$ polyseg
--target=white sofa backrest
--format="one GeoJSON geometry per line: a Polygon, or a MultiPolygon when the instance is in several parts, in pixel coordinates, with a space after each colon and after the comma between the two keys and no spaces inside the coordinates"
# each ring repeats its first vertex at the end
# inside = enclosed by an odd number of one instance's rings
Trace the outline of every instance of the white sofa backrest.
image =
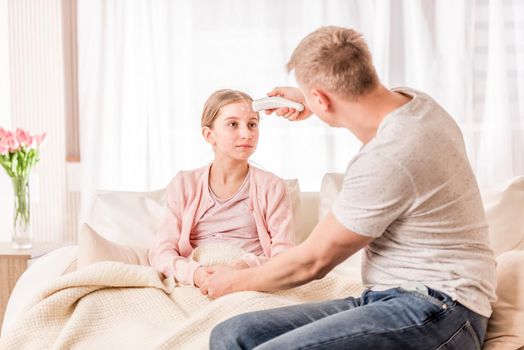
{"type": "MultiPolygon", "coordinates": [[[[524,250],[524,176],[517,176],[500,185],[481,189],[481,194],[489,229],[490,243],[496,257],[504,252],[511,250],[524,250]]],[[[343,173],[328,173],[323,177],[320,193],[319,218],[323,217],[328,213],[342,186],[343,178],[343,173]]]]}
{"type": "MultiPolygon", "coordinates": [[[[165,189],[151,192],[131,192],[101,191],[97,193],[87,223],[106,239],[122,244],[145,247],[149,247],[160,226],[166,211],[165,204],[165,189]]],[[[511,179],[505,183],[481,191],[482,197],[490,232],[490,239],[492,248],[497,256],[506,251],[513,250],[524,250],[524,176],[520,176],[511,179]]],[[[293,204],[297,243],[302,242],[311,232],[318,221],[319,217],[323,217],[328,213],[342,186],[343,174],[339,173],[328,173],[323,178],[320,192],[307,192],[301,193],[297,180],[285,180],[293,204]]]]}
{"type": "MultiPolygon", "coordinates": [[[[121,244],[132,246],[148,248],[151,244],[162,223],[166,214],[165,189],[155,191],[143,192],[109,191],[98,191],[93,202],[87,222],[96,232],[106,239],[121,244]]],[[[301,216],[299,214],[301,198],[299,185],[297,179],[285,180],[293,207],[295,228],[302,226],[299,222],[301,216]]]]}

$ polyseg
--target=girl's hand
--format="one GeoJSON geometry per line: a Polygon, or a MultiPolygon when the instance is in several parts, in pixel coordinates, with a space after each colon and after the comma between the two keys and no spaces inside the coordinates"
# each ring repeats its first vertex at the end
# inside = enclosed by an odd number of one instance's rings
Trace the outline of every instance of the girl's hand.
{"type": "Polygon", "coordinates": [[[205,267],[206,272],[210,274],[205,280],[200,288],[201,293],[210,297],[215,298],[240,290],[239,287],[238,280],[236,276],[240,271],[229,266],[221,265],[217,265],[213,266],[205,267]]]}
{"type": "Polygon", "coordinates": [[[313,114],[306,104],[305,99],[302,93],[298,88],[292,87],[276,87],[266,95],[271,96],[280,96],[294,101],[300,103],[304,106],[304,110],[301,113],[293,108],[283,107],[285,108],[269,109],[264,112],[269,115],[274,112],[278,115],[292,121],[296,121],[303,120],[309,117],[313,114]]]}
{"type": "Polygon", "coordinates": [[[236,269],[242,269],[249,268],[249,266],[243,259],[238,259],[240,260],[233,261],[228,265],[236,269]]]}
{"type": "Polygon", "coordinates": [[[195,286],[200,287],[209,276],[210,274],[206,271],[205,267],[201,266],[195,271],[194,276],[194,282],[195,286]]]}

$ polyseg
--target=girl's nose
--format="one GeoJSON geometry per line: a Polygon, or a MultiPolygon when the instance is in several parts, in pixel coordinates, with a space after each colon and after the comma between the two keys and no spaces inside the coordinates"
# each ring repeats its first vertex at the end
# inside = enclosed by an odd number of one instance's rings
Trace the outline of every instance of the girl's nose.
{"type": "Polygon", "coordinates": [[[247,127],[243,127],[241,130],[241,134],[242,138],[249,139],[253,137],[253,131],[252,131],[247,127]]]}

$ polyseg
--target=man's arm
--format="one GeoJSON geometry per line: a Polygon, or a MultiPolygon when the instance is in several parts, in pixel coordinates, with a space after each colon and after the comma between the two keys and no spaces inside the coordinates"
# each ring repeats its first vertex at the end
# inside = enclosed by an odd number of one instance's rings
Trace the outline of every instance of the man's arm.
{"type": "Polygon", "coordinates": [[[336,266],[353,254],[370,243],[374,239],[360,235],[344,227],[331,212],[318,223],[311,234],[303,243],[272,258],[265,264],[253,268],[237,270],[224,266],[215,266],[207,268],[211,274],[201,286],[201,292],[212,297],[218,297],[232,292],[249,290],[260,291],[273,291],[291,288],[323,277],[336,266]]]}

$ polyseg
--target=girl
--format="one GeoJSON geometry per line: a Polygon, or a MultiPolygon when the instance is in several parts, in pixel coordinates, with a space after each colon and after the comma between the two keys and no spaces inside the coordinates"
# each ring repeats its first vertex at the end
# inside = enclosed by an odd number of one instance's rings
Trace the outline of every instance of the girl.
{"type": "Polygon", "coordinates": [[[167,198],[168,214],[149,252],[150,264],[168,277],[172,276],[180,283],[200,286],[207,276],[205,268],[195,261],[189,258],[194,248],[209,243],[226,243],[243,248],[247,253],[243,258],[232,265],[238,268],[244,268],[261,264],[273,256],[292,246],[294,242],[294,234],[291,203],[286,191],[285,183],[281,178],[248,164],[248,159],[256,149],[259,133],[259,116],[251,108],[252,98],[243,92],[230,90],[219,90],[212,94],[205,103],[201,121],[203,135],[206,141],[213,146],[214,158],[212,163],[196,170],[179,172],[167,187],[167,198]]]}

